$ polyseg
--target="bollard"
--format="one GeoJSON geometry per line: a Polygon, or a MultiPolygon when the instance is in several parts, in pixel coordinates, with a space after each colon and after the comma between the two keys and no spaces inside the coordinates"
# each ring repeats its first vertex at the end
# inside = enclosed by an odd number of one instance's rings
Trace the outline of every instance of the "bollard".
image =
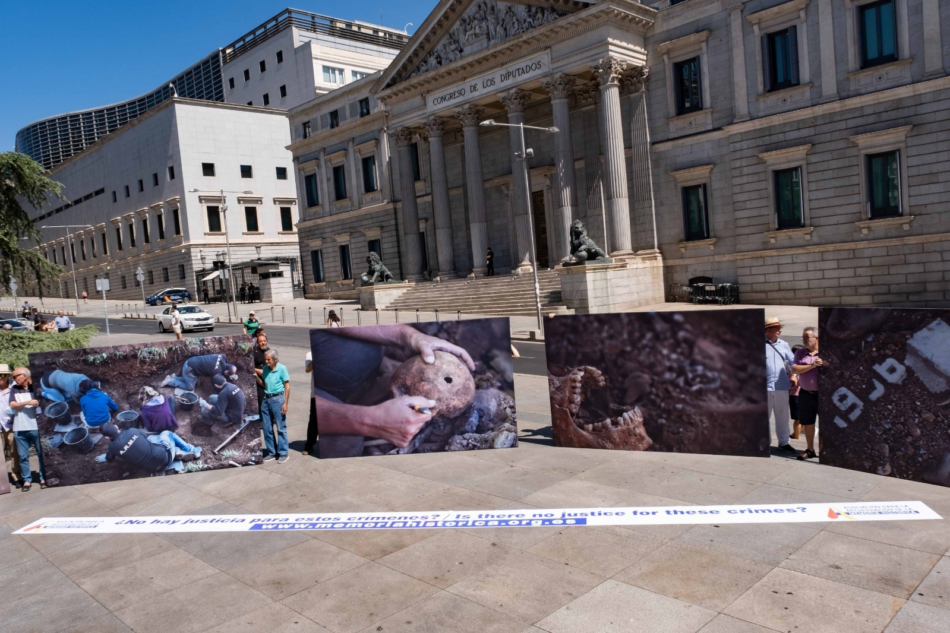
{"type": "Polygon", "coordinates": [[[359,308],[358,308],[354,310],[357,314],[357,316],[358,326],[361,325],[361,312],[359,308]]]}
{"type": "Polygon", "coordinates": [[[461,319],[461,311],[458,311],[457,314],[457,320],[460,321],[461,319]]]}
{"type": "Polygon", "coordinates": [[[282,323],[286,323],[285,312],[285,307],[283,306],[281,306],[282,310],[282,323]]]}
{"type": "Polygon", "coordinates": [[[435,312],[435,321],[438,322],[439,322],[439,311],[436,307],[435,312]]]}
{"type": "Polygon", "coordinates": [[[376,314],[376,324],[379,325],[380,311],[378,308],[375,310],[376,314]]]}
{"type": "Polygon", "coordinates": [[[394,308],[395,318],[395,322],[398,323],[399,323],[398,318],[398,308],[396,308],[395,310],[394,308]]]}
{"type": "Polygon", "coordinates": [[[325,306],[323,309],[323,320],[322,324],[325,325],[326,325],[327,321],[327,309],[325,306]]]}
{"type": "Polygon", "coordinates": [[[312,326],[312,306],[308,306],[308,321],[312,326]]]}
{"type": "Polygon", "coordinates": [[[293,308],[294,323],[297,324],[297,309],[295,305],[293,308]]]}
{"type": "Polygon", "coordinates": [[[271,306],[270,311],[271,309],[271,323],[274,323],[275,321],[274,310],[274,306],[271,306]]]}
{"type": "Polygon", "coordinates": [[[419,322],[419,310],[418,308],[415,310],[416,314],[416,322],[419,322]]]}

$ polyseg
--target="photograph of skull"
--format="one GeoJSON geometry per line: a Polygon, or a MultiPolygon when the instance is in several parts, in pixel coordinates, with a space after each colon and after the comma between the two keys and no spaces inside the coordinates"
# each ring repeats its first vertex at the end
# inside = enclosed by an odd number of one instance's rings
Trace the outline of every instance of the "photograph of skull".
{"type": "Polygon", "coordinates": [[[545,319],[545,342],[554,442],[556,446],[637,451],[680,452],[769,457],[770,435],[765,376],[765,360],[760,337],[749,334],[760,330],[765,315],[760,308],[722,311],[662,312],[556,316],[545,319]]]}
{"type": "Polygon", "coordinates": [[[458,321],[311,329],[313,393],[318,430],[318,457],[329,458],[505,448],[517,446],[517,428],[509,321],[506,317],[458,321]]]}

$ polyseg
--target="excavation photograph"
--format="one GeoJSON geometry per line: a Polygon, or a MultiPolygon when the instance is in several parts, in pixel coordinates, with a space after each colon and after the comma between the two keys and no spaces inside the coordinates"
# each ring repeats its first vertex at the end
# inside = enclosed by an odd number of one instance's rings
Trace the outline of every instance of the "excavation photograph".
{"type": "Polygon", "coordinates": [[[760,331],[764,313],[760,308],[719,312],[655,312],[549,317],[544,324],[554,444],[558,446],[638,451],[657,451],[769,457],[770,436],[765,383],[765,361],[760,337],[749,333],[760,331]]]}

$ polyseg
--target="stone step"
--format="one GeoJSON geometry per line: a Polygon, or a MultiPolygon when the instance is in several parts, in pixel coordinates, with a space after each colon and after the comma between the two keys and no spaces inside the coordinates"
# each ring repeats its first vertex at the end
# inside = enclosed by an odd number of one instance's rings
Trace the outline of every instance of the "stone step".
{"type": "MultiPolygon", "coordinates": [[[[447,314],[459,311],[468,314],[497,314],[517,316],[528,316],[536,314],[533,276],[529,274],[520,276],[502,275],[470,279],[462,278],[433,283],[426,282],[418,283],[410,290],[390,304],[389,308],[411,313],[417,309],[421,312],[437,309],[447,314]]],[[[570,313],[568,309],[563,305],[559,278],[552,270],[539,271],[538,282],[543,312],[570,313]]]]}

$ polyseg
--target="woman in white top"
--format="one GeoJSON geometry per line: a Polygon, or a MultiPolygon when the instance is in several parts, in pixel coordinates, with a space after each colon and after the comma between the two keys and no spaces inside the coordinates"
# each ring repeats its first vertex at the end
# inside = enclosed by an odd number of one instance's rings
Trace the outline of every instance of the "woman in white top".
{"type": "Polygon", "coordinates": [[[341,327],[342,323],[340,317],[336,314],[334,310],[330,310],[328,316],[326,327],[330,328],[333,327],[341,327]]]}

